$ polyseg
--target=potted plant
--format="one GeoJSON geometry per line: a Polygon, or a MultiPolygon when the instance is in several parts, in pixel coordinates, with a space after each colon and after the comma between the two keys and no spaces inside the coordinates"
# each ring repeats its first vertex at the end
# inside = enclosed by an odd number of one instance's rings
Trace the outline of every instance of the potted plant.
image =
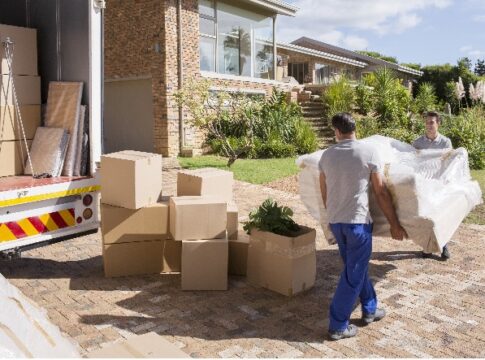
{"type": "Polygon", "coordinates": [[[315,244],[316,230],[305,226],[299,225],[292,219],[293,211],[285,206],[280,206],[271,199],[267,199],[254,211],[249,214],[249,220],[244,223],[244,229],[250,236],[247,267],[247,278],[249,283],[267,288],[287,296],[291,296],[308,289],[314,285],[316,273],[316,261],[315,244]]]}

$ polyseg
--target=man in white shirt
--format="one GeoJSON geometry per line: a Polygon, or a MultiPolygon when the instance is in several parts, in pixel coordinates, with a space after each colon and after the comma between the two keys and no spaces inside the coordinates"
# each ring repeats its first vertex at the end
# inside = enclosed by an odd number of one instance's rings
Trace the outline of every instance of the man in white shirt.
{"type": "MultiPolygon", "coordinates": [[[[426,112],[426,133],[422,136],[415,140],[412,145],[418,150],[435,149],[453,149],[452,144],[450,139],[443,135],[439,133],[438,129],[441,123],[441,119],[439,114],[435,112],[426,112]]],[[[450,253],[446,244],[442,251],[441,258],[444,260],[448,260],[450,257],[450,253]]],[[[431,258],[432,254],[423,251],[423,258],[431,258]]]]}

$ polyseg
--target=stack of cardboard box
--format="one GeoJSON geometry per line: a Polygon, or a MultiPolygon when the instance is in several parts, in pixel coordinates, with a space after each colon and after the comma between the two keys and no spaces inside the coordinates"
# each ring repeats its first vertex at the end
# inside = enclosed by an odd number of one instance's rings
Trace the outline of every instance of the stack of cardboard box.
{"type": "Polygon", "coordinates": [[[169,202],[161,198],[162,182],[162,159],[160,155],[133,151],[123,151],[116,153],[102,156],[101,161],[101,220],[102,226],[104,270],[107,277],[146,274],[155,274],[163,272],[175,272],[180,271],[180,257],[181,245],[169,239],[169,202]]]}
{"type": "Polygon", "coordinates": [[[40,80],[37,67],[37,38],[35,29],[4,25],[0,25],[0,149],[0,176],[22,175],[27,153],[21,129],[20,122],[21,117],[26,138],[29,147],[37,128],[41,122],[41,103],[40,80]],[[13,55],[12,68],[10,68],[4,44],[8,41],[14,42],[11,48],[13,55]],[[16,97],[19,106],[20,118],[14,106],[16,97]],[[13,90],[13,84],[15,88],[15,96],[13,90]]]}
{"type": "Polygon", "coordinates": [[[182,290],[226,290],[229,261],[229,249],[232,242],[237,241],[238,217],[238,211],[233,199],[233,176],[231,172],[216,169],[206,168],[193,171],[182,171],[178,173],[177,182],[177,197],[171,198],[170,209],[170,228],[173,239],[182,242],[182,290]]]}

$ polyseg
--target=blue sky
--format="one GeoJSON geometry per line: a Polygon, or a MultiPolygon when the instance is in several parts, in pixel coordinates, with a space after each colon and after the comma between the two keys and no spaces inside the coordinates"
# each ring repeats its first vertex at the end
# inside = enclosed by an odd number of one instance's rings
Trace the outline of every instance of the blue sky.
{"type": "Polygon", "coordinates": [[[412,62],[424,65],[450,63],[454,65],[459,58],[466,56],[475,64],[477,58],[485,59],[485,0],[285,0],[300,8],[295,18],[280,16],[278,20],[278,41],[289,42],[301,36],[306,36],[353,50],[369,50],[396,57],[401,62],[412,62]]]}

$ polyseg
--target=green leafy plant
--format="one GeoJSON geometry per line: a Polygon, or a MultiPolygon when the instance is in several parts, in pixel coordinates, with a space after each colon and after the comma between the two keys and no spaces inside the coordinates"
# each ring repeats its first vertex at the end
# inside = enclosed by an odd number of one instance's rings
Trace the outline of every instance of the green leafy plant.
{"type": "Polygon", "coordinates": [[[259,208],[249,214],[249,221],[244,223],[243,229],[249,234],[253,228],[263,231],[266,231],[285,236],[291,236],[300,230],[299,225],[292,220],[293,212],[291,209],[285,206],[278,206],[278,204],[270,198],[267,198],[259,207],[259,208]]]}
{"type": "Polygon", "coordinates": [[[350,112],[354,109],[355,95],[354,90],[348,78],[344,76],[340,76],[328,86],[325,90],[323,94],[323,101],[326,111],[327,119],[331,119],[334,114],[341,112],[350,112]]]}
{"type": "Polygon", "coordinates": [[[432,111],[436,110],[437,103],[437,99],[434,87],[431,83],[424,82],[419,85],[418,91],[416,97],[413,102],[413,109],[414,113],[418,114],[422,114],[427,111],[432,111]]]}

